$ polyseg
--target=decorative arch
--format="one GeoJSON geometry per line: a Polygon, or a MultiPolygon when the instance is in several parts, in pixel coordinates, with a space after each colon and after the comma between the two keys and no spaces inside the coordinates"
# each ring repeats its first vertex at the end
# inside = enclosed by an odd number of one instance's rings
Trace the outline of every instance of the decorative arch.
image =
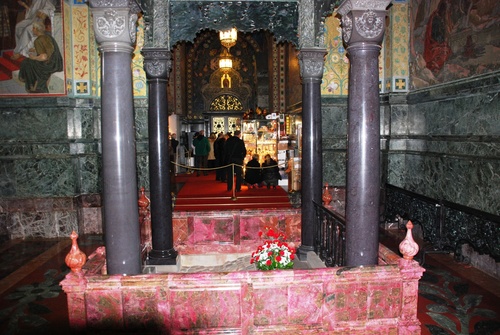
{"type": "Polygon", "coordinates": [[[214,99],[211,103],[209,109],[211,111],[219,112],[222,111],[234,112],[235,111],[243,111],[243,105],[239,99],[239,98],[233,95],[229,94],[222,94],[214,99]]]}
{"type": "Polygon", "coordinates": [[[208,83],[202,87],[202,93],[205,107],[204,110],[208,112],[233,112],[247,110],[249,107],[249,102],[251,94],[251,88],[248,84],[244,83],[240,74],[236,71],[232,69],[227,71],[223,71],[219,69],[213,72],[208,83]],[[224,75],[230,76],[231,83],[231,87],[226,87],[220,83],[224,75]],[[223,105],[229,108],[227,109],[222,109],[223,105]],[[234,108],[238,105],[238,109],[234,108]]]}

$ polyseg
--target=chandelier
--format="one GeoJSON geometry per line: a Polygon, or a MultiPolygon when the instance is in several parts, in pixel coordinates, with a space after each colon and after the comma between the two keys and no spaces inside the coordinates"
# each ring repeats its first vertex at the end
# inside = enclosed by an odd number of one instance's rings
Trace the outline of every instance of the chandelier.
{"type": "Polygon", "coordinates": [[[232,68],[232,57],[228,49],[224,48],[223,49],[219,58],[219,67],[222,71],[226,71],[232,68]]]}
{"type": "Polygon", "coordinates": [[[237,38],[237,32],[236,28],[232,28],[224,31],[220,31],[220,38],[221,44],[229,50],[230,48],[236,44],[237,38]]]}

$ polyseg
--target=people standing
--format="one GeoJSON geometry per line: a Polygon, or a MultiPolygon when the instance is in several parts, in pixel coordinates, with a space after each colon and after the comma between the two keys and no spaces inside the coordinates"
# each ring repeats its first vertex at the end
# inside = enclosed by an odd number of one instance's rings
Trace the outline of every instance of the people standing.
{"type": "Polygon", "coordinates": [[[197,141],[198,135],[199,137],[199,132],[195,132],[195,133],[193,136],[193,138],[191,144],[191,149],[192,155],[194,162],[194,167],[196,171],[199,168],[198,163],[199,163],[196,157],[196,147],[195,145],[197,141]]]}
{"type": "Polygon", "coordinates": [[[170,134],[170,141],[169,152],[171,165],[171,169],[172,173],[174,173],[176,169],[175,170],[175,165],[177,158],[177,148],[179,143],[180,142],[176,140],[176,135],[177,134],[174,133],[170,134]]]}
{"type": "Polygon", "coordinates": [[[281,176],[279,172],[278,164],[277,164],[276,160],[272,159],[270,155],[268,153],[265,157],[265,161],[262,164],[262,170],[263,184],[267,186],[268,190],[271,186],[275,189],[278,184],[278,180],[281,180],[281,176]]]}
{"type": "Polygon", "coordinates": [[[216,180],[219,181],[224,182],[226,181],[225,174],[225,170],[221,168],[224,164],[224,148],[225,140],[224,135],[222,132],[218,134],[218,137],[214,143],[214,150],[216,169],[216,180]]]}
{"type": "Polygon", "coordinates": [[[207,167],[208,155],[210,151],[210,145],[208,139],[204,135],[204,130],[200,130],[197,137],[193,140],[193,144],[195,147],[195,161],[197,161],[196,167],[198,168],[197,173],[199,177],[202,170],[204,175],[208,175],[207,167]]]}
{"type": "Polygon", "coordinates": [[[235,188],[237,192],[241,191],[241,186],[243,178],[242,173],[242,168],[244,159],[246,155],[246,148],[243,140],[241,140],[241,130],[237,130],[234,132],[234,136],[229,137],[226,141],[224,149],[224,158],[226,164],[231,164],[231,166],[227,167],[227,189],[228,191],[232,190],[233,186],[233,166],[234,168],[234,174],[236,178],[236,183],[235,188]]]}
{"type": "Polygon", "coordinates": [[[215,133],[211,133],[208,139],[210,147],[210,151],[208,155],[208,168],[210,169],[214,169],[216,166],[216,162],[214,145],[216,138],[215,133]]]}

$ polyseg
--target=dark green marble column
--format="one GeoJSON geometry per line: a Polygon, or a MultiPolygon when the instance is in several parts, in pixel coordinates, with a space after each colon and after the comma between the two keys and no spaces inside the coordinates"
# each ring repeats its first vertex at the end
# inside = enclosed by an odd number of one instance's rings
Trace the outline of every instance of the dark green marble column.
{"type": "Polygon", "coordinates": [[[142,268],[140,249],[140,231],[138,215],[138,195],[136,165],[135,134],[133,106],[132,74],[131,65],[137,17],[134,11],[138,12],[138,7],[131,8],[128,0],[106,1],[90,0],[90,7],[93,17],[93,26],[101,57],[102,72],[101,107],[102,158],[103,190],[103,221],[106,251],[107,273],[111,275],[115,274],[132,275],[141,273],[142,268]]]}
{"type": "Polygon", "coordinates": [[[322,188],[322,162],[321,89],[320,87],[323,74],[324,58],[326,54],[326,49],[312,47],[310,48],[302,48],[299,55],[300,68],[302,80],[302,145],[301,168],[301,193],[302,201],[301,220],[302,224],[301,231],[301,245],[298,249],[297,254],[301,260],[305,260],[308,252],[314,250],[314,233],[315,211],[312,201],[321,204],[322,188]]]}
{"type": "Polygon", "coordinates": [[[168,137],[168,128],[167,84],[169,73],[171,69],[171,54],[168,49],[156,48],[144,48],[142,52],[144,56],[144,68],[146,72],[149,96],[148,117],[149,160],[151,212],[152,246],[147,263],[153,265],[170,265],[176,263],[177,253],[173,247],[172,201],[170,180],[170,163],[168,137]]]}
{"type": "Polygon", "coordinates": [[[381,44],[384,34],[386,9],[391,0],[378,0],[358,1],[346,0],[339,7],[338,12],[342,17],[343,38],[346,44],[350,62],[348,109],[348,141],[347,164],[346,199],[346,266],[374,265],[378,264],[378,237],[380,197],[380,121],[378,59],[381,44]]]}

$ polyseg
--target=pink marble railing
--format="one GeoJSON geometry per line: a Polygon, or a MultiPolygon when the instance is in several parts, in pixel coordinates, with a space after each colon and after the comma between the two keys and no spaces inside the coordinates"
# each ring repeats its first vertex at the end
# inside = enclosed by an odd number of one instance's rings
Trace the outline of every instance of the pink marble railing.
{"type": "MultiPolygon", "coordinates": [[[[404,257],[400,257],[380,244],[378,266],[324,268],[305,270],[253,271],[145,274],[132,276],[106,275],[105,247],[99,247],[88,259],[87,263],[81,268],[74,235],[72,251],[68,256],[74,270],[60,283],[67,295],[70,325],[74,331],[123,331],[139,333],[178,334],[278,334],[420,334],[420,323],[417,318],[418,281],[424,270],[412,259],[416,246],[412,243],[410,222],[407,238],[399,245],[404,257]]],[[[176,213],[173,219],[175,249],[182,255],[244,253],[251,254],[261,242],[257,237],[258,232],[268,227],[291,237],[289,241],[292,246],[300,241],[300,210],[270,210],[264,211],[196,212],[176,213]]],[[[141,230],[143,251],[149,246],[150,232],[144,224],[148,222],[147,208],[150,202],[141,196],[141,230]]]]}
{"type": "Polygon", "coordinates": [[[98,249],[90,258],[81,271],[68,274],[61,284],[67,295],[71,327],[76,331],[123,330],[145,332],[151,331],[162,334],[212,334],[216,333],[251,334],[420,334],[420,323],[417,318],[418,281],[424,270],[414,260],[401,258],[380,244],[379,266],[327,268],[306,270],[250,271],[215,273],[179,273],[147,274],[131,276],[105,275],[105,253],[103,248],[98,249]]]}

